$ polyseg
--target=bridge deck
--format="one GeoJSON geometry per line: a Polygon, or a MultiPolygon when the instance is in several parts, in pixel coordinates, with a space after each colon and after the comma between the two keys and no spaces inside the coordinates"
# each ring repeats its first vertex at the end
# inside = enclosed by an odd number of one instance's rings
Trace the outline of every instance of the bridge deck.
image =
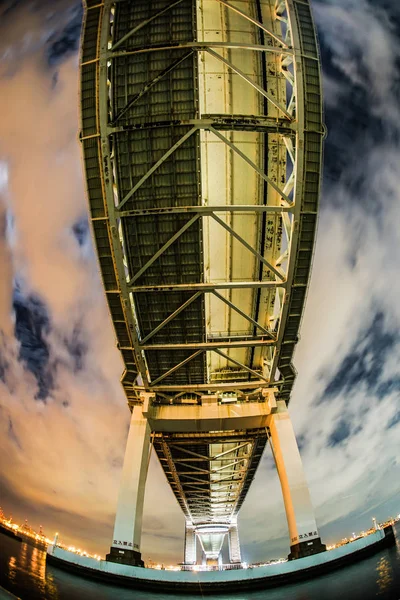
{"type": "MultiPolygon", "coordinates": [[[[141,392],[152,393],[154,404],[199,405],[209,402],[263,403],[267,389],[276,389],[278,398],[288,402],[295,377],[292,360],[306,296],[316,230],[323,132],[318,52],[308,2],[297,0],[278,2],[271,0],[147,0],[99,2],[88,0],[81,55],[81,135],[92,226],[106,295],[125,368],[122,383],[131,406],[140,402],[141,392]]],[[[212,439],[188,433],[182,437],[158,432],[154,441],[159,459],[186,515],[196,520],[233,516],[243,501],[265,445],[266,431],[214,432],[212,439]],[[226,452],[234,458],[224,479],[225,461],[217,458],[226,452]]]]}
{"type": "Polygon", "coordinates": [[[172,489],[186,517],[192,521],[194,525],[210,521],[229,524],[232,516],[237,514],[253,479],[267,440],[265,428],[260,430],[251,430],[221,433],[199,434],[157,434],[154,439],[154,446],[172,489]]]}

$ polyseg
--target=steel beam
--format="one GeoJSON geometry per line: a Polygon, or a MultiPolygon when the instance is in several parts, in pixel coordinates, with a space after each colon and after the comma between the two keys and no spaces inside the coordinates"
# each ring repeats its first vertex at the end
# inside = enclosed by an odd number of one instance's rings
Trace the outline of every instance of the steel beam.
{"type": "Polygon", "coordinates": [[[213,459],[214,460],[221,460],[221,458],[227,455],[237,451],[242,448],[247,446],[251,444],[251,442],[247,442],[239,444],[237,446],[231,449],[229,449],[214,456],[213,459]]]}
{"type": "Polygon", "coordinates": [[[172,313],[146,336],[142,339],[140,341],[141,344],[144,344],[170,322],[174,319],[184,310],[198,298],[202,295],[202,292],[197,292],[192,296],[177,309],[172,313]]]}
{"type": "MultiPolygon", "coordinates": [[[[106,54],[108,47],[108,29],[103,25],[101,29],[98,71],[98,94],[96,106],[97,119],[99,124],[100,134],[100,152],[101,160],[99,164],[102,181],[102,188],[109,217],[108,223],[108,232],[112,247],[114,268],[120,291],[121,302],[133,348],[135,349],[135,356],[137,364],[144,386],[148,388],[147,366],[138,346],[137,325],[129,303],[129,291],[126,284],[123,254],[118,234],[118,226],[115,214],[114,192],[112,178],[107,175],[113,172],[109,139],[106,130],[109,118],[108,107],[108,89],[107,76],[108,70],[106,54]]],[[[103,9],[102,15],[105,23],[109,23],[110,15],[110,4],[109,3],[103,9]]]]}
{"type": "Polygon", "coordinates": [[[178,292],[183,291],[195,291],[211,292],[215,290],[222,289],[234,290],[237,289],[250,289],[286,287],[286,281],[247,281],[237,282],[227,281],[229,282],[201,283],[167,284],[155,285],[130,286],[130,291],[134,293],[145,293],[167,291],[171,292],[176,291],[178,292]]]}
{"type": "Polygon", "coordinates": [[[150,383],[150,387],[151,387],[157,384],[161,381],[169,376],[204,352],[204,350],[197,350],[199,351],[195,352],[191,355],[182,361],[154,380],[153,379],[150,383]]]}
{"type": "MultiPolygon", "coordinates": [[[[244,462],[249,459],[240,457],[240,458],[237,459],[227,464],[212,470],[211,473],[218,473],[228,468],[244,462]]],[[[235,470],[231,472],[236,472],[236,470],[235,470]]]]}
{"type": "MultiPolygon", "coordinates": [[[[120,218],[127,218],[148,215],[179,214],[186,213],[201,213],[199,214],[223,212],[234,213],[246,213],[250,212],[259,213],[269,213],[274,214],[291,213],[293,210],[293,206],[288,206],[286,203],[285,206],[251,205],[232,205],[210,206],[205,205],[199,206],[192,205],[179,207],[158,207],[142,209],[141,208],[122,211],[116,211],[120,218]]],[[[106,219],[106,217],[99,217],[100,221],[106,219]]]]}
{"type": "Polygon", "coordinates": [[[247,249],[261,262],[276,275],[280,280],[284,281],[285,277],[270,263],[258,252],[249,244],[244,239],[243,237],[238,234],[228,225],[221,219],[213,213],[211,213],[211,217],[227,231],[230,235],[236,239],[247,249]]]}
{"type": "MultiPolygon", "coordinates": [[[[255,390],[265,388],[267,387],[271,389],[275,388],[279,382],[276,381],[266,384],[264,380],[260,379],[256,381],[251,381],[220,383],[211,382],[203,384],[179,384],[173,385],[170,384],[162,386],[153,386],[151,391],[155,392],[162,391],[160,392],[175,391],[179,392],[183,391],[187,392],[206,391],[222,391],[220,392],[239,390],[255,390]]],[[[144,390],[143,386],[133,386],[134,390],[140,391],[144,390]]]]}
{"type": "Polygon", "coordinates": [[[131,285],[140,278],[143,273],[169,248],[176,240],[200,218],[200,214],[196,214],[186,223],[151,257],[139,271],[132,276],[127,285],[131,285]]]}
{"type": "MultiPolygon", "coordinates": [[[[245,115],[230,115],[224,118],[221,114],[213,114],[209,115],[203,114],[201,118],[191,119],[176,119],[170,120],[154,121],[116,125],[115,120],[111,120],[107,127],[107,131],[109,135],[114,136],[122,133],[160,129],[164,129],[168,127],[196,126],[200,129],[208,130],[212,127],[218,130],[248,132],[252,133],[255,132],[282,136],[287,137],[294,135],[297,129],[297,123],[293,120],[290,121],[285,118],[278,118],[274,119],[260,115],[249,116],[245,115]]],[[[80,140],[88,139],[99,136],[93,136],[81,137],[80,140]]]]}
{"type": "Polygon", "coordinates": [[[271,186],[279,195],[283,201],[285,201],[287,206],[291,206],[292,202],[290,198],[283,193],[283,192],[267,175],[236,146],[229,140],[218,131],[211,127],[210,131],[217,137],[227,145],[236,153],[259,174],[261,178],[271,186]]]}
{"type": "Polygon", "coordinates": [[[172,459],[170,451],[166,442],[162,438],[161,442],[163,453],[167,461],[173,480],[175,486],[182,504],[181,505],[186,517],[189,517],[190,513],[185,494],[172,459]]]}
{"type": "Polygon", "coordinates": [[[126,51],[117,51],[109,50],[107,56],[108,60],[143,53],[164,51],[182,49],[192,48],[198,51],[207,51],[208,48],[220,48],[245,50],[282,55],[293,55],[294,51],[287,48],[279,48],[256,44],[248,44],[226,41],[227,42],[208,41],[206,42],[184,42],[168,44],[147,46],[138,47],[132,50],[126,51]]]}
{"type": "Polygon", "coordinates": [[[209,47],[205,49],[209,54],[220,61],[224,64],[231,70],[241,77],[245,81],[257,91],[272,104],[290,121],[292,120],[292,115],[287,111],[285,107],[275,100],[275,98],[264,89],[247,76],[242,70],[237,67],[232,63],[217,53],[209,47]]]}
{"type": "Polygon", "coordinates": [[[133,28],[124,36],[119,40],[113,44],[111,50],[114,51],[126,41],[141,29],[146,26],[151,22],[175,6],[181,3],[184,0],[178,0],[168,5],[163,10],[158,11],[149,18],[143,21],[140,24],[133,28]]]}
{"type": "MultiPolygon", "coordinates": [[[[111,121],[107,127],[107,131],[109,135],[117,135],[121,133],[160,129],[164,129],[168,127],[191,126],[196,126],[200,129],[209,130],[211,126],[216,130],[250,132],[255,132],[269,134],[277,134],[283,136],[291,136],[296,132],[297,126],[296,122],[292,120],[290,121],[286,118],[280,118],[274,119],[266,117],[262,115],[249,116],[243,115],[232,115],[224,118],[220,115],[203,115],[198,119],[176,119],[170,120],[154,121],[116,125],[115,119],[111,121]]],[[[96,136],[89,136],[80,139],[89,139],[96,136]]]]}
{"type": "Polygon", "coordinates": [[[141,186],[176,150],[194,133],[198,130],[197,125],[191,129],[184,135],[155,163],[135,185],[126,195],[121,201],[116,208],[119,211],[131,197],[141,186]]]}
{"type": "Polygon", "coordinates": [[[239,361],[222,352],[218,349],[215,349],[214,352],[226,360],[240,367],[254,376],[263,380],[267,383],[269,383],[269,379],[268,379],[264,377],[258,372],[245,365],[239,361]]]}
{"type": "MultiPolygon", "coordinates": [[[[221,348],[240,348],[264,346],[272,346],[276,344],[276,340],[252,339],[242,339],[244,340],[234,341],[202,342],[194,343],[190,342],[182,343],[150,344],[140,344],[140,350],[150,351],[191,350],[191,349],[204,351],[215,350],[221,348]]],[[[121,350],[128,349],[132,349],[129,347],[120,347],[121,350]]]]}
{"type": "Polygon", "coordinates": [[[179,463],[184,466],[191,469],[190,470],[189,472],[181,471],[178,472],[179,476],[184,475],[192,475],[194,471],[199,472],[205,474],[211,474],[211,473],[210,469],[202,469],[201,467],[197,467],[193,465],[189,465],[185,463],[179,463]]]}
{"type": "MultiPolygon", "coordinates": [[[[210,457],[196,458],[174,458],[174,462],[176,463],[187,462],[196,462],[213,461],[217,460],[220,461],[230,461],[233,459],[229,458],[215,458],[215,456],[208,456],[210,457]]],[[[250,455],[243,455],[243,458],[250,458],[250,455]]]]}
{"type": "MultiPolygon", "coordinates": [[[[188,58],[193,55],[193,49],[183,56],[179,58],[172,62],[169,66],[164,69],[155,77],[150,81],[147,82],[140,91],[132,97],[126,105],[118,114],[113,120],[112,125],[114,127],[118,120],[132,108],[149,90],[168,74],[188,58]]],[[[121,131],[126,131],[126,128],[121,128],[121,131]]]]}
{"type": "MultiPolygon", "coordinates": [[[[200,483],[196,484],[182,482],[182,488],[185,487],[191,487],[197,490],[196,486],[200,484],[200,483]]],[[[243,482],[243,478],[232,478],[231,483],[239,485],[243,482]]],[[[205,482],[201,482],[201,483],[201,485],[205,485],[209,486],[210,485],[210,481],[203,481],[205,482]]],[[[221,479],[217,482],[211,482],[212,485],[213,484],[220,483],[218,482],[224,480],[222,479],[221,479]]],[[[219,485],[218,484],[218,489],[220,489],[219,485]]],[[[199,491],[203,491],[200,489],[199,487],[199,491]]]]}
{"type": "Polygon", "coordinates": [[[269,36],[286,48],[290,49],[288,45],[281,37],[277,35],[272,31],[264,26],[261,22],[254,18],[248,15],[236,7],[230,4],[224,0],[218,0],[220,3],[232,11],[242,16],[242,17],[255,25],[269,36]]]}

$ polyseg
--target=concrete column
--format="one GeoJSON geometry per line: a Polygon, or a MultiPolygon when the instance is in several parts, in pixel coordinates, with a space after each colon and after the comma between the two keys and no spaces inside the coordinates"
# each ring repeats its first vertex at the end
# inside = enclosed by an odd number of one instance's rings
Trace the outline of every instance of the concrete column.
{"type": "Polygon", "coordinates": [[[141,556],[140,548],[145,489],[149,459],[151,432],[147,419],[143,414],[147,411],[148,397],[145,396],[143,406],[135,406],[132,411],[120,486],[114,529],[113,540],[110,551],[106,556],[106,560],[139,566],[144,566],[141,556]]]}
{"type": "Polygon", "coordinates": [[[230,563],[241,563],[241,554],[237,523],[235,523],[230,526],[228,533],[229,555],[230,563]]]}
{"type": "Polygon", "coordinates": [[[289,531],[291,552],[289,556],[289,560],[325,551],[327,547],[321,543],[315,519],[314,512],[304,472],[301,458],[290,417],[284,401],[277,401],[277,412],[269,416],[269,425],[275,462],[281,485],[289,531]]]}
{"type": "Polygon", "coordinates": [[[184,560],[184,564],[189,565],[195,565],[197,557],[196,548],[196,536],[195,529],[194,525],[190,522],[186,521],[185,530],[185,537],[184,560]]]}

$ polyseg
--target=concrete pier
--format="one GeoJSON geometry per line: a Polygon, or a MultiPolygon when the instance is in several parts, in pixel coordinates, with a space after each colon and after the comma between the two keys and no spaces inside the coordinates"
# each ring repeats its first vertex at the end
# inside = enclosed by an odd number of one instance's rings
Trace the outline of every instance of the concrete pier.
{"type": "Polygon", "coordinates": [[[141,556],[140,547],[145,490],[149,459],[151,431],[147,420],[143,414],[147,407],[148,399],[145,398],[143,406],[135,406],[132,411],[131,419],[120,486],[117,509],[114,528],[113,539],[110,552],[107,556],[108,561],[139,566],[144,566],[141,556]]]}
{"type": "Polygon", "coordinates": [[[291,551],[288,557],[291,560],[325,551],[326,547],[321,541],[318,531],[310,495],[295,434],[285,402],[277,401],[277,412],[271,414],[269,418],[269,427],[271,435],[271,444],[277,470],[281,485],[288,525],[291,551]]]}
{"type": "Polygon", "coordinates": [[[292,561],[255,568],[208,572],[182,571],[176,572],[163,570],[145,569],[106,561],[102,561],[74,554],[58,547],[48,546],[47,562],[52,565],[72,571],[83,576],[100,580],[106,583],[122,585],[134,589],[145,589],[161,592],[215,594],[227,592],[269,588],[293,583],[297,581],[315,577],[336,569],[347,566],[395,543],[393,527],[389,526],[384,529],[335,549],[292,561]]]}

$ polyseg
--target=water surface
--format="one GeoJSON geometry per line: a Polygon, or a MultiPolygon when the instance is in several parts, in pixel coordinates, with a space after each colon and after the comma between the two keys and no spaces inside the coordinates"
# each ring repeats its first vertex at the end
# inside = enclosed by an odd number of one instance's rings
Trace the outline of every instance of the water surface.
{"type": "MultiPolygon", "coordinates": [[[[176,600],[180,599],[193,600],[202,599],[203,595],[185,595],[167,594],[136,590],[104,584],[82,578],[46,564],[46,556],[43,550],[15,540],[0,534],[0,585],[23,600],[176,600]]],[[[400,524],[396,529],[396,545],[360,562],[322,576],[303,582],[273,589],[241,592],[237,594],[209,595],[204,597],[225,600],[394,600],[400,600],[400,524]]]]}

